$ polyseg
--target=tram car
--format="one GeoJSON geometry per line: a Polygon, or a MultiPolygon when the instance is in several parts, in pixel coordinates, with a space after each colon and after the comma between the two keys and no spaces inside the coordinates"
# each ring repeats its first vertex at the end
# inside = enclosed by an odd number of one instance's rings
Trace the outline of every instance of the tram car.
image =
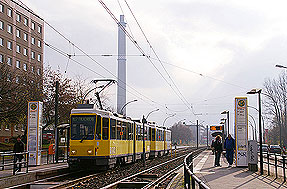
{"type": "Polygon", "coordinates": [[[144,125],[145,129],[143,131],[143,123],[129,118],[120,117],[108,111],[96,109],[96,106],[91,104],[80,104],[76,109],[72,109],[70,119],[70,145],[69,166],[72,168],[78,167],[87,169],[96,167],[99,170],[108,169],[113,167],[117,164],[121,164],[133,162],[143,158],[143,140],[145,136],[145,152],[146,158],[152,158],[169,153],[171,141],[171,131],[163,127],[158,126],[154,123],[145,123],[144,125]]]}

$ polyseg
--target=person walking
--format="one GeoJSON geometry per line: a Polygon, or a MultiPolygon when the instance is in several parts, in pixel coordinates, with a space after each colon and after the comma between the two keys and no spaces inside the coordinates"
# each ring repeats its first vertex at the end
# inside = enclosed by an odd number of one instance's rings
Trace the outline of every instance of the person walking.
{"type": "Polygon", "coordinates": [[[15,154],[14,159],[14,166],[15,172],[18,171],[20,172],[21,170],[21,162],[23,158],[23,154],[18,154],[16,153],[21,153],[24,152],[24,144],[21,140],[20,136],[18,136],[17,139],[16,144],[15,142],[13,152],[17,154],[15,154]],[[19,166],[17,166],[17,161],[19,161],[19,166]]]}
{"type": "Polygon", "coordinates": [[[228,168],[229,167],[231,167],[233,163],[233,156],[235,148],[235,141],[229,133],[228,136],[225,140],[224,145],[224,149],[226,149],[226,158],[229,164],[228,168]]]}
{"type": "Polygon", "coordinates": [[[50,163],[50,162],[54,163],[55,148],[55,145],[53,140],[51,140],[50,143],[48,150],[48,162],[46,163],[50,163]]]}
{"type": "Polygon", "coordinates": [[[221,166],[220,163],[220,157],[223,150],[222,147],[221,136],[219,135],[217,135],[214,142],[214,146],[215,158],[215,167],[217,166],[221,166]]]}

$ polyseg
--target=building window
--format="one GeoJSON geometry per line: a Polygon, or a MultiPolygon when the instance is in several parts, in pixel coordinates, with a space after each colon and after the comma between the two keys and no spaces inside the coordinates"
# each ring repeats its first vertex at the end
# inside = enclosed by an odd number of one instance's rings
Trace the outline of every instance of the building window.
{"type": "Polygon", "coordinates": [[[11,25],[7,25],[7,31],[8,33],[12,33],[12,26],[11,25]]]}
{"type": "Polygon", "coordinates": [[[1,54],[0,55],[0,62],[3,63],[4,56],[1,54]]]}
{"type": "Polygon", "coordinates": [[[16,20],[19,22],[21,22],[21,15],[18,13],[16,13],[16,20]]]}
{"type": "Polygon", "coordinates": [[[8,8],[7,11],[7,15],[10,17],[12,17],[12,9],[8,8]]]}
{"type": "Polygon", "coordinates": [[[0,21],[0,29],[3,30],[4,29],[4,25],[3,21],[0,21]]]}
{"type": "Polygon", "coordinates": [[[31,72],[34,72],[34,66],[31,67],[31,72]]]}
{"type": "Polygon", "coordinates": [[[22,51],[20,49],[22,48],[18,45],[16,45],[16,52],[19,53],[22,51]]]}
{"type": "Polygon", "coordinates": [[[37,73],[39,76],[41,72],[39,68],[37,69],[37,73]]]}
{"type": "Polygon", "coordinates": [[[41,56],[42,55],[38,54],[38,61],[41,61],[41,56]]]}
{"type": "Polygon", "coordinates": [[[2,12],[3,14],[4,10],[4,5],[0,4],[0,12],[2,12]]]}
{"type": "Polygon", "coordinates": [[[38,33],[42,33],[42,26],[38,25],[38,33]]]}
{"type": "Polygon", "coordinates": [[[16,29],[16,35],[19,39],[20,37],[20,30],[18,29],[16,29]]]}
{"type": "Polygon", "coordinates": [[[31,37],[31,43],[34,44],[35,44],[35,38],[33,37],[31,37]]]}
{"type": "Polygon", "coordinates": [[[10,50],[12,50],[12,42],[8,41],[7,42],[7,48],[10,50]]]}
{"type": "Polygon", "coordinates": [[[15,78],[16,83],[19,83],[19,76],[16,76],[16,80],[15,78]]]}
{"type": "Polygon", "coordinates": [[[24,56],[27,56],[28,52],[27,54],[28,50],[25,48],[23,48],[23,52],[24,56]]]}
{"type": "Polygon", "coordinates": [[[26,42],[28,38],[28,36],[25,32],[23,36],[23,37],[26,42]]]}
{"type": "Polygon", "coordinates": [[[7,60],[7,64],[10,66],[12,66],[12,58],[8,57],[7,60]]]}
{"type": "Polygon", "coordinates": [[[38,40],[38,47],[41,47],[41,42],[42,41],[38,40]]]}
{"type": "Polygon", "coordinates": [[[26,72],[27,70],[27,64],[25,62],[23,65],[23,68],[26,72]]]}
{"type": "Polygon", "coordinates": [[[16,67],[19,68],[20,68],[21,64],[20,66],[20,61],[18,59],[16,62],[16,67]]]}
{"type": "Polygon", "coordinates": [[[0,37],[0,45],[3,46],[3,38],[0,37]]]}
{"type": "Polygon", "coordinates": [[[7,81],[11,82],[11,74],[8,73],[7,76],[7,81]]]}
{"type": "Polygon", "coordinates": [[[25,16],[24,19],[24,25],[28,26],[26,25],[28,25],[28,20],[25,16]]]}
{"type": "Polygon", "coordinates": [[[35,52],[31,51],[31,58],[34,59],[35,59],[35,52]]]}
{"type": "Polygon", "coordinates": [[[35,30],[35,23],[33,22],[32,21],[31,26],[32,30],[35,30]]]}

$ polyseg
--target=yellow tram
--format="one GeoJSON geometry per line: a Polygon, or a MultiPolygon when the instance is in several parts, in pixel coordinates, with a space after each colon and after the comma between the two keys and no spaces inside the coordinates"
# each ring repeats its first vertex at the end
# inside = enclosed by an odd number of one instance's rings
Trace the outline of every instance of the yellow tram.
{"type": "Polygon", "coordinates": [[[171,139],[171,131],[165,128],[157,126],[154,124],[145,124],[145,134],[143,134],[143,124],[138,121],[135,121],[128,118],[120,117],[108,111],[100,110],[96,109],[94,105],[88,104],[90,105],[81,105],[71,111],[70,130],[70,150],[69,163],[70,167],[79,166],[85,168],[107,169],[119,164],[133,162],[143,157],[143,137],[145,137],[145,148],[146,156],[151,158],[169,153],[171,139]]]}

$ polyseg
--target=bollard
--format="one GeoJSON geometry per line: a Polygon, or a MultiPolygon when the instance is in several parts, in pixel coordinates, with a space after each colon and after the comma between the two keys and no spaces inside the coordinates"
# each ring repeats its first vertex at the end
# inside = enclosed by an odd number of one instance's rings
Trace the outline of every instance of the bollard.
{"type": "Polygon", "coordinates": [[[277,155],[275,154],[274,153],[275,157],[275,176],[276,174],[275,178],[277,179],[277,175],[278,177],[277,172],[277,155]]]}
{"type": "Polygon", "coordinates": [[[27,168],[26,166],[26,173],[28,173],[29,161],[29,152],[25,155],[27,155],[26,164],[27,168]]]}
{"type": "Polygon", "coordinates": [[[281,156],[283,157],[283,172],[284,178],[284,182],[286,182],[286,178],[285,167],[285,155],[281,156]]]}
{"type": "Polygon", "coordinates": [[[2,158],[3,156],[2,165],[3,165],[2,170],[4,170],[5,157],[3,154],[2,158]]]}
{"type": "Polygon", "coordinates": [[[269,156],[269,152],[267,152],[267,158],[268,172],[268,176],[270,176],[270,163],[269,156]]]}

